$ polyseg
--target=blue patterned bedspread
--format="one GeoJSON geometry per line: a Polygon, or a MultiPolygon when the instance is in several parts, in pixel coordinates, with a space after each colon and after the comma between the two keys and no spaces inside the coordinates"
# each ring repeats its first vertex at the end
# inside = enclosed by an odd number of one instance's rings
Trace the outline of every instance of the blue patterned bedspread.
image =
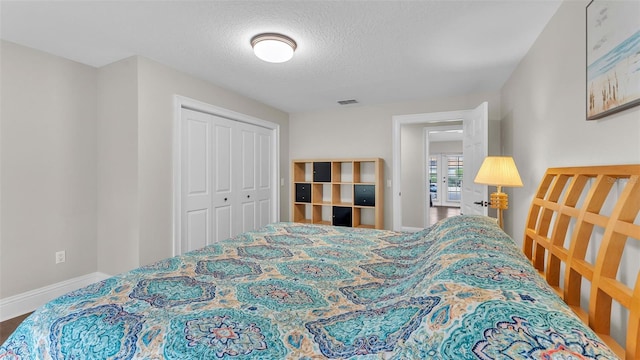
{"type": "Polygon", "coordinates": [[[511,239],[488,218],[460,216],[445,220],[418,233],[409,233],[287,223],[278,223],[193,252],[131,271],[67,294],[47,304],[32,314],[0,348],[0,358],[105,359],[109,358],[180,359],[320,359],[324,358],[403,359],[609,359],[616,357],[590,330],[582,324],[536,273],[511,239]]]}

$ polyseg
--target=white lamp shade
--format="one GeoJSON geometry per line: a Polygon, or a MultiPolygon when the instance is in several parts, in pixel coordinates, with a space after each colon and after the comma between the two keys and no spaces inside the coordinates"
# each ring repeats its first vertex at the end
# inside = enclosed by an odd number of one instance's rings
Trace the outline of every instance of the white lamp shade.
{"type": "Polygon", "coordinates": [[[296,47],[295,41],[283,35],[277,34],[261,34],[254,37],[251,41],[255,55],[260,59],[267,62],[278,63],[286,62],[292,58],[296,47]]]}
{"type": "Polygon", "coordinates": [[[517,187],[522,187],[523,185],[514,161],[512,157],[502,156],[487,156],[483,162],[478,172],[474,181],[476,183],[496,186],[517,187]]]}

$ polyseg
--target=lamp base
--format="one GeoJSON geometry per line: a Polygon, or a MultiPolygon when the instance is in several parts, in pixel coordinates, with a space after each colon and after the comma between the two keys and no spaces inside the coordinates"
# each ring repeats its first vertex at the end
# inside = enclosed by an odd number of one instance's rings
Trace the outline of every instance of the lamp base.
{"type": "Polygon", "coordinates": [[[499,226],[504,230],[503,221],[503,210],[508,209],[508,196],[506,193],[500,192],[495,192],[490,195],[490,207],[497,209],[498,221],[499,226]]]}

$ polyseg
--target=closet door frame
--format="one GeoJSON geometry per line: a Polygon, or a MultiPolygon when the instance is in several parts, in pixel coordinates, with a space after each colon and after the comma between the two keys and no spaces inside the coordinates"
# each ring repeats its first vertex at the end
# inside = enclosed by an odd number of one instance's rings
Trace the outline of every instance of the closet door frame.
{"type": "Polygon", "coordinates": [[[271,146],[274,153],[271,172],[272,189],[271,222],[278,222],[280,217],[280,163],[279,159],[280,153],[279,139],[280,133],[280,125],[275,123],[195,100],[190,98],[178,95],[174,95],[173,153],[173,225],[173,256],[177,255],[182,253],[182,218],[181,214],[182,190],[182,171],[183,167],[181,153],[183,137],[181,124],[182,110],[187,109],[196,111],[221,117],[231,120],[259,126],[270,130],[272,134],[271,139],[271,146]]]}

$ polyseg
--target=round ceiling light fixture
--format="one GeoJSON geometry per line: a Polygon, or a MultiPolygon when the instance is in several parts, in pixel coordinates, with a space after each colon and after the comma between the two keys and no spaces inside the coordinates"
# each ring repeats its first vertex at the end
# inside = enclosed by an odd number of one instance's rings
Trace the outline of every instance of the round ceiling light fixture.
{"type": "Polygon", "coordinates": [[[254,36],[251,40],[251,44],[257,57],[264,61],[274,63],[280,63],[288,61],[292,58],[297,46],[296,42],[292,39],[284,35],[275,33],[265,33],[254,36]]]}

